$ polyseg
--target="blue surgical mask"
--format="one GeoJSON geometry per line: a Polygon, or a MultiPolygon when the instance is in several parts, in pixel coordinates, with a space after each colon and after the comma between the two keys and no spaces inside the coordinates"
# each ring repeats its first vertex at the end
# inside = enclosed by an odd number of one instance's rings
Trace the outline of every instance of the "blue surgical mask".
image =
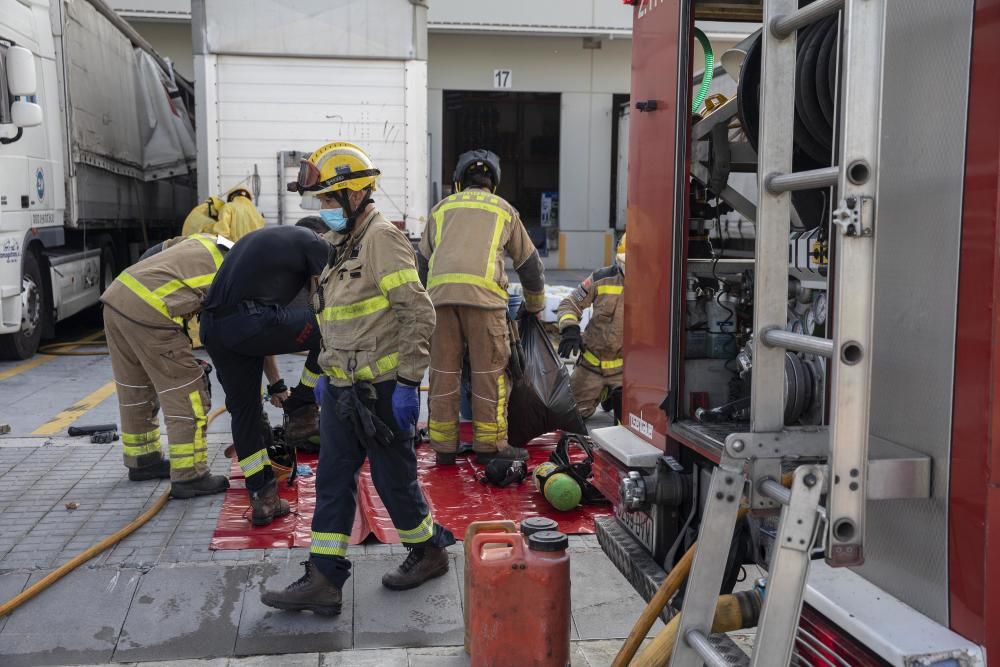
{"type": "Polygon", "coordinates": [[[348,224],[348,219],[345,215],[342,208],[338,207],[330,209],[320,209],[319,214],[323,221],[332,231],[340,233],[344,231],[348,224]]]}

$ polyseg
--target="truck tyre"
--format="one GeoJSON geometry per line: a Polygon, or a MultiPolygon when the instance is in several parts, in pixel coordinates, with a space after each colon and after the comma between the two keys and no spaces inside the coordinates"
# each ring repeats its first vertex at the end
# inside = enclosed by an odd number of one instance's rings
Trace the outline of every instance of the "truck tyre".
{"type": "Polygon", "coordinates": [[[29,250],[23,255],[22,274],[22,311],[21,328],[19,332],[0,336],[0,360],[21,360],[30,358],[38,349],[48,314],[45,290],[38,258],[35,253],[29,250]]]}

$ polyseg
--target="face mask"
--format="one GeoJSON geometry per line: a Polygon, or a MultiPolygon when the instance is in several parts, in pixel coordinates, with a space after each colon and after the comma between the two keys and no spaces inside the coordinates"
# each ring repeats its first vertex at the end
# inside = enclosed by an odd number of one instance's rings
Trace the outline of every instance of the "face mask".
{"type": "Polygon", "coordinates": [[[340,233],[347,228],[348,220],[343,211],[340,207],[332,209],[320,209],[319,214],[323,221],[332,231],[340,233]]]}

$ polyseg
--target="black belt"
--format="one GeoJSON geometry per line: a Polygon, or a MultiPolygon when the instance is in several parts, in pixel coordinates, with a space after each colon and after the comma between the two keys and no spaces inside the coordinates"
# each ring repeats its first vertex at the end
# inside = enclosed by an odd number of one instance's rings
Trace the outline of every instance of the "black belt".
{"type": "Polygon", "coordinates": [[[209,314],[216,318],[225,318],[234,315],[248,313],[255,313],[267,307],[270,304],[264,304],[251,300],[247,300],[231,305],[223,305],[206,309],[204,312],[209,314]]]}

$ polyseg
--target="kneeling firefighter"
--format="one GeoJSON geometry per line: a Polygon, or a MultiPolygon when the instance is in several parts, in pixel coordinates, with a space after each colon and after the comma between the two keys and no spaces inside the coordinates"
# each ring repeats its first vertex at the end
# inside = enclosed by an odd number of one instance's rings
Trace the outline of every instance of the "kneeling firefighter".
{"type": "Polygon", "coordinates": [[[406,236],[378,212],[371,198],[380,172],[365,152],[351,143],[337,142],[320,147],[300,167],[299,179],[288,188],[320,201],[320,215],[329,228],[334,249],[314,301],[324,344],[319,361],[327,378],[321,409],[321,443],[310,551],[304,576],[281,591],[265,591],[260,598],[265,605],[288,610],[308,610],[322,614],[340,613],[343,585],[349,576],[350,563],[345,557],[355,515],[358,471],[368,456],[374,484],[408,553],[404,563],[383,577],[383,586],[397,590],[412,588],[448,572],[449,560],[445,547],[455,542],[453,535],[435,522],[419,486],[414,448],[415,425],[419,414],[419,384],[429,363],[429,340],[435,324],[434,308],[418,278],[413,250],[406,236]]]}
{"type": "Polygon", "coordinates": [[[579,414],[584,420],[593,415],[598,404],[603,402],[614,407],[616,420],[620,420],[623,367],[624,281],[626,251],[626,238],[623,234],[617,248],[615,264],[596,270],[561,302],[557,310],[558,324],[561,335],[559,355],[568,359],[576,352],[580,355],[570,381],[579,414]],[[586,329],[581,335],[580,321],[584,310],[593,305],[593,313],[586,329]]]}
{"type": "Polygon", "coordinates": [[[171,478],[171,495],[177,499],[222,492],[229,487],[226,476],[210,475],[207,457],[206,416],[211,406],[207,376],[195,356],[182,325],[201,310],[202,302],[232,242],[221,236],[197,234],[130,267],[121,273],[102,295],[104,324],[120,408],[124,461],[132,481],[171,478]],[[162,457],[158,412],[163,405],[171,455],[168,461],[162,457]]]}

